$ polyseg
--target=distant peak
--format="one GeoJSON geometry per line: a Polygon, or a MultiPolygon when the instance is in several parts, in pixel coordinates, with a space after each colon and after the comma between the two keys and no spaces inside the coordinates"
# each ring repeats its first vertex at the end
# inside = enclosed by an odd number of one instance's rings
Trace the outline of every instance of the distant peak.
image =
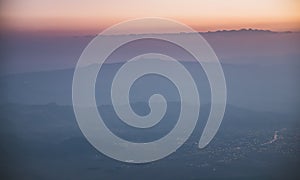
{"type": "Polygon", "coordinates": [[[238,32],[243,33],[253,32],[256,33],[293,33],[290,31],[278,32],[269,30],[259,29],[245,28],[241,28],[243,29],[235,30],[219,30],[215,31],[199,32],[202,33],[240,33],[238,32]]]}

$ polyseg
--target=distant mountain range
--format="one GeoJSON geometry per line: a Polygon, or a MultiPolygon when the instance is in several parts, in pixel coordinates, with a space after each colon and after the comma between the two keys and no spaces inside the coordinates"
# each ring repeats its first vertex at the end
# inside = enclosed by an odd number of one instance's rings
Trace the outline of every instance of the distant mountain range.
{"type": "MultiPolygon", "coordinates": [[[[29,34],[10,34],[1,36],[1,65],[0,74],[7,74],[25,72],[29,72],[74,68],[82,52],[94,36],[70,36],[66,35],[60,36],[51,36],[37,33],[29,34]]],[[[294,64],[299,62],[300,56],[299,50],[300,44],[300,33],[292,32],[275,32],[267,30],[247,29],[239,30],[223,30],[212,32],[201,32],[202,36],[206,39],[211,46],[222,63],[247,64],[294,64]]],[[[186,32],[179,35],[186,35],[186,32]]]]}
{"type": "Polygon", "coordinates": [[[215,31],[199,32],[200,33],[227,33],[242,32],[263,33],[297,33],[299,32],[287,31],[274,31],[261,29],[257,29],[247,28],[249,29],[244,28],[243,29],[235,30],[219,30],[215,31]]]}

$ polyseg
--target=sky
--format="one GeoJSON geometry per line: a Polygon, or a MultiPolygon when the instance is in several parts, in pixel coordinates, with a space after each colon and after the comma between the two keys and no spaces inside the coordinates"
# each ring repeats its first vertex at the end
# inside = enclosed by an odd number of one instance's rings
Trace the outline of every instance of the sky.
{"type": "Polygon", "coordinates": [[[199,31],[209,31],[248,28],[267,29],[277,31],[300,31],[300,0],[229,0],[223,1],[219,0],[162,0],[117,0],[2,0],[0,13],[3,25],[6,29],[14,31],[38,31],[96,33],[112,25],[122,21],[136,18],[149,17],[159,17],[170,18],[184,23],[199,31]]]}

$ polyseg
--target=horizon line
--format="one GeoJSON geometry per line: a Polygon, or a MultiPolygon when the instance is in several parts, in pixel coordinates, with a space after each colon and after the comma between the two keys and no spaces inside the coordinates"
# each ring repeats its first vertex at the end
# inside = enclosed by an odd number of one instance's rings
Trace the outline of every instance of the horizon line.
{"type": "MultiPolygon", "coordinates": [[[[30,34],[34,35],[59,36],[72,36],[79,37],[96,36],[100,34],[103,30],[102,30],[98,33],[86,33],[70,30],[66,31],[58,30],[46,30],[26,31],[21,31],[13,30],[15,31],[10,30],[6,31],[7,30],[2,30],[1,32],[0,30],[0,34],[5,35],[15,35],[19,34],[20,35],[24,34],[26,35],[30,34]]],[[[214,30],[202,31],[198,31],[196,32],[201,34],[212,33],[221,33],[240,32],[256,32],[277,33],[300,33],[300,30],[293,31],[293,30],[280,31],[276,31],[268,29],[262,29],[247,27],[249,28],[229,29],[222,29],[214,30]]],[[[156,33],[125,33],[117,34],[105,35],[108,36],[114,36],[131,35],[135,35],[156,34],[170,34],[168,35],[175,34],[189,34],[192,32],[160,32],[156,33]]]]}

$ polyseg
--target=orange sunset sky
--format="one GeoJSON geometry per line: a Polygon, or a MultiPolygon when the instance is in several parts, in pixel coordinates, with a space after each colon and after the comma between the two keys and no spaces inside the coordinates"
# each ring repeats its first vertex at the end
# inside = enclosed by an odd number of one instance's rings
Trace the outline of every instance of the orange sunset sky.
{"type": "Polygon", "coordinates": [[[7,0],[1,1],[1,16],[3,25],[0,26],[13,31],[41,31],[94,33],[98,33],[103,29],[121,21],[134,18],[149,17],[158,17],[171,18],[182,22],[190,26],[199,31],[209,31],[247,28],[268,29],[275,31],[300,31],[300,0],[223,0],[225,1],[217,0],[7,0]]]}

